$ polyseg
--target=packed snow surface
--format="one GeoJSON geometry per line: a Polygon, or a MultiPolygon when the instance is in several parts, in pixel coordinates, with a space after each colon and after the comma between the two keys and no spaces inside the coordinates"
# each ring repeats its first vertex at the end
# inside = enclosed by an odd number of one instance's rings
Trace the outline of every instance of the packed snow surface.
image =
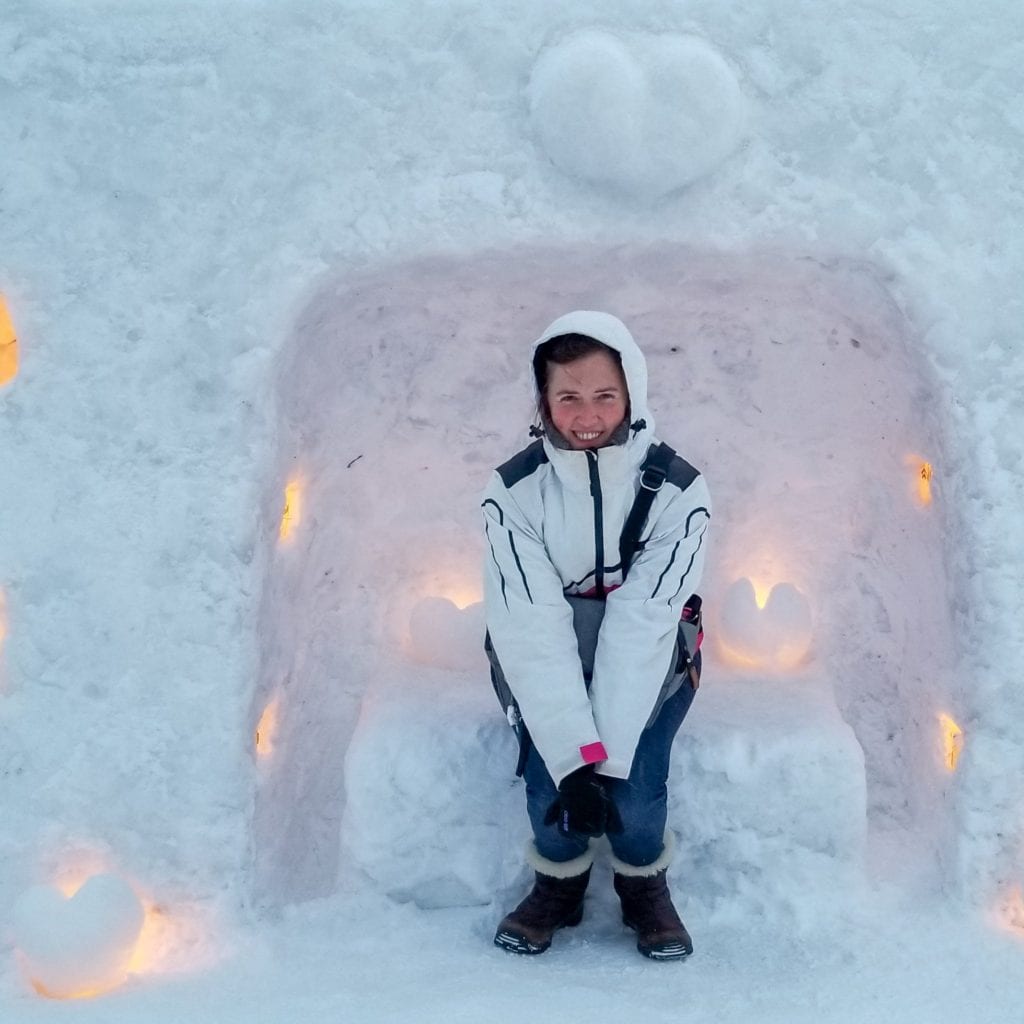
{"type": "Polygon", "coordinates": [[[0,390],[0,1021],[102,1021],[240,1021],[570,1019],[864,1022],[1018,1020],[1024,995],[1024,763],[1021,608],[1024,604],[1024,382],[1023,9],[1017,0],[986,0],[969,13],[949,2],[687,3],[300,0],[284,4],[8,0],[0,28],[0,291],[18,338],[14,372],[0,390]],[[512,737],[493,698],[480,646],[478,495],[491,468],[529,441],[528,345],[548,321],[574,307],[621,315],[647,352],[658,431],[706,473],[715,499],[714,545],[706,582],[705,682],[674,751],[670,816],[679,851],[669,877],[697,949],[685,966],[644,962],[618,920],[606,863],[598,862],[585,920],[541,958],[515,959],[490,946],[495,923],[524,890],[525,817],[512,737]],[[764,618],[787,626],[801,652],[788,663],[764,637],[764,618]],[[102,997],[66,1004],[40,996],[98,988],[128,970],[128,983],[102,997]],[[281,524],[287,482],[295,485],[287,537],[281,524]],[[940,721],[960,731],[944,748],[940,721]]]}

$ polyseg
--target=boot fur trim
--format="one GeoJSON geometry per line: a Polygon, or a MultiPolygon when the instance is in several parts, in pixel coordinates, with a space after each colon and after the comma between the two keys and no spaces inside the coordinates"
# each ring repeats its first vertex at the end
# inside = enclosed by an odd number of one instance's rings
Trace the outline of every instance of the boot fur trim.
{"type": "Polygon", "coordinates": [[[544,857],[538,852],[534,841],[530,840],[527,845],[526,858],[528,865],[537,872],[544,875],[560,879],[566,879],[576,877],[584,873],[592,866],[594,859],[594,852],[590,847],[577,857],[565,862],[554,862],[544,857]]]}
{"type": "Polygon", "coordinates": [[[663,850],[659,857],[652,864],[639,866],[626,864],[612,854],[611,861],[614,871],[618,874],[629,877],[648,877],[653,876],[668,868],[672,860],[675,847],[674,833],[667,830],[665,834],[663,850]]]}

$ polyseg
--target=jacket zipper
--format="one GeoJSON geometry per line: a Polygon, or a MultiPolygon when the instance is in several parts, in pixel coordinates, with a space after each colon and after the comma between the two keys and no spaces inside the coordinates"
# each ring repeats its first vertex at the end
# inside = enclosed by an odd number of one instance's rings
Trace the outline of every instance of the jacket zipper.
{"type": "Polygon", "coordinates": [[[586,454],[587,458],[590,484],[590,492],[594,507],[595,551],[595,587],[598,599],[604,599],[606,595],[604,583],[604,556],[603,511],[602,496],[598,466],[598,455],[596,450],[587,449],[586,454]]]}

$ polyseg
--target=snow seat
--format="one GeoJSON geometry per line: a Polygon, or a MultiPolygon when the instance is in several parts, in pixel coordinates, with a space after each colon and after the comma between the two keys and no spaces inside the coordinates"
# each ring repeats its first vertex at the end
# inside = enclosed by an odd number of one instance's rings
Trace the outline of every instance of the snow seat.
{"type": "MultiPolygon", "coordinates": [[[[669,785],[670,825],[678,837],[676,858],[669,873],[684,903],[701,902],[704,912],[726,920],[756,911],[790,909],[796,917],[810,913],[859,877],[866,832],[866,789],[862,750],[836,708],[829,685],[819,679],[738,681],[720,678],[702,688],[675,744],[669,785]]],[[[514,777],[515,742],[485,682],[476,676],[430,670],[413,684],[377,686],[368,693],[346,757],[346,805],[341,834],[349,868],[359,869],[395,898],[431,907],[487,903],[523,881],[522,849],[529,836],[522,782],[514,777]]]]}

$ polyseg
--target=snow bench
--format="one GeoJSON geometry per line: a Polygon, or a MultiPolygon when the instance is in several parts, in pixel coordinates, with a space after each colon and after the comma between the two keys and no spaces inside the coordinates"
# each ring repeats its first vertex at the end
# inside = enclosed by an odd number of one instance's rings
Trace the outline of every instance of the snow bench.
{"type": "MultiPolygon", "coordinates": [[[[724,919],[788,907],[798,915],[859,876],[866,830],[865,774],[861,748],[836,708],[829,685],[819,679],[741,681],[718,678],[702,687],[675,744],[669,786],[669,822],[679,839],[670,877],[686,902],[700,901],[706,913],[724,919]]],[[[395,898],[433,907],[487,903],[516,889],[526,878],[522,852],[529,835],[522,782],[514,777],[516,745],[484,678],[460,673],[419,670],[414,682],[381,684],[367,694],[346,759],[346,803],[341,840],[349,862],[395,898]]]]}

